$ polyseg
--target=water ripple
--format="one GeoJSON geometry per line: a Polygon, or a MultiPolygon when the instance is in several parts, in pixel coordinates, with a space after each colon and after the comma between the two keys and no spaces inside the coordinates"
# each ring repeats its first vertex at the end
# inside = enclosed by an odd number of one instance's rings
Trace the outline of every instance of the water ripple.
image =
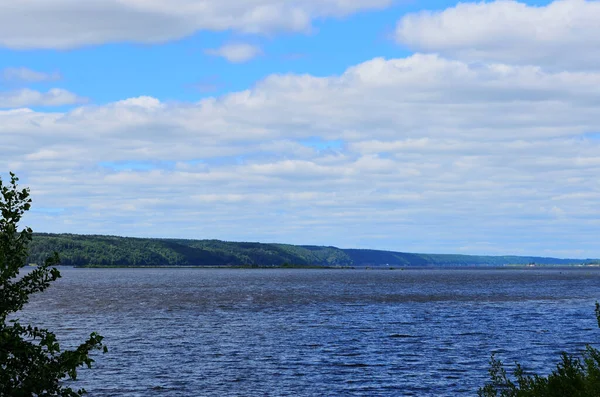
{"type": "Polygon", "coordinates": [[[91,397],[132,396],[398,396],[472,395],[486,379],[489,354],[494,351],[507,362],[521,360],[529,370],[548,371],[553,367],[561,350],[581,351],[587,343],[599,341],[593,310],[595,298],[600,297],[600,270],[588,269],[491,269],[376,271],[185,269],[63,269],[63,277],[50,290],[34,298],[21,318],[56,330],[63,346],[70,348],[93,330],[105,336],[110,352],[99,356],[93,371],[82,370],[76,386],[87,388],[91,397]]]}

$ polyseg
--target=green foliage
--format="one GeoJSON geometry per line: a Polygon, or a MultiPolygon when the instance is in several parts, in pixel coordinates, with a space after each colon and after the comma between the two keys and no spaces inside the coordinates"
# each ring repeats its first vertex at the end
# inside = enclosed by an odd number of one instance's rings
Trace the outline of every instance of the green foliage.
{"type": "Polygon", "coordinates": [[[129,266],[135,267],[172,266],[239,266],[262,267],[279,266],[283,263],[291,263],[300,266],[344,267],[367,266],[392,266],[396,267],[419,266],[463,266],[520,264],[524,265],[533,262],[540,264],[574,264],[576,260],[550,258],[504,256],[484,256],[429,254],[417,254],[387,251],[356,249],[344,249],[322,246],[303,246],[284,244],[269,244],[253,242],[230,242],[214,240],[158,239],[91,235],[55,234],[35,234],[29,250],[28,262],[41,264],[48,255],[55,251],[61,252],[61,264],[69,266],[89,266],[100,267],[129,266]]]}
{"type": "MultiPolygon", "coordinates": [[[[513,372],[514,380],[509,377],[501,361],[497,359],[492,355],[490,363],[490,382],[478,390],[478,396],[483,397],[562,397],[566,396],[577,397],[595,397],[600,396],[600,351],[588,345],[580,358],[563,352],[561,361],[547,378],[536,374],[530,375],[525,373],[523,367],[517,362],[513,372]]],[[[600,305],[596,303],[596,317],[600,328],[600,305]]]]}
{"type": "Polygon", "coordinates": [[[0,319],[0,396],[17,396],[21,397],[40,396],[82,396],[86,390],[73,390],[63,384],[62,379],[77,379],[77,368],[84,365],[90,367],[93,361],[88,354],[95,349],[106,349],[102,342],[102,336],[92,332],[88,340],[72,351],[62,351],[55,335],[49,330],[21,324],[16,318],[17,314],[29,300],[31,294],[44,291],[54,281],[60,277],[60,273],[54,266],[59,264],[58,254],[52,254],[40,266],[29,272],[20,270],[27,264],[29,242],[32,238],[32,231],[29,227],[18,231],[18,224],[24,213],[30,209],[31,203],[28,189],[19,190],[17,177],[11,173],[9,183],[4,185],[0,178],[0,319]]]}

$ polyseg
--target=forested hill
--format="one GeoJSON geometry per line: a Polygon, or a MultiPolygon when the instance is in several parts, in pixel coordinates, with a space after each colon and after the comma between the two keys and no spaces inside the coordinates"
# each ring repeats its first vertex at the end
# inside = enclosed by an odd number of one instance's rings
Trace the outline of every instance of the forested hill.
{"type": "Polygon", "coordinates": [[[230,242],[211,240],[159,239],[90,235],[56,234],[35,234],[30,247],[29,263],[39,264],[54,251],[59,252],[63,265],[74,266],[264,266],[280,266],[286,264],[302,266],[394,266],[398,267],[413,266],[475,266],[480,265],[499,266],[511,264],[572,264],[590,262],[589,260],[512,256],[489,256],[421,254],[359,249],[340,249],[335,247],[315,246],[299,246],[283,244],[269,244],[249,242],[230,242]]]}

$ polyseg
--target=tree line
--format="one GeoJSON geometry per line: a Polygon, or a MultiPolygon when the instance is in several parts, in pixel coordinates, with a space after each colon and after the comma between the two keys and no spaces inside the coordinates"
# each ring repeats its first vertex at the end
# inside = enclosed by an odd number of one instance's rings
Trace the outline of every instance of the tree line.
{"type": "Polygon", "coordinates": [[[34,264],[43,263],[44,258],[55,251],[60,252],[63,266],[130,266],[134,267],[159,266],[279,266],[286,264],[301,266],[347,267],[360,266],[387,266],[398,267],[421,266],[476,266],[480,265],[499,266],[510,264],[570,264],[586,262],[586,260],[511,256],[491,256],[428,254],[421,254],[365,249],[343,249],[327,246],[314,246],[249,242],[231,242],[214,240],[159,239],[93,235],[58,234],[35,233],[30,247],[28,262],[34,264]]]}

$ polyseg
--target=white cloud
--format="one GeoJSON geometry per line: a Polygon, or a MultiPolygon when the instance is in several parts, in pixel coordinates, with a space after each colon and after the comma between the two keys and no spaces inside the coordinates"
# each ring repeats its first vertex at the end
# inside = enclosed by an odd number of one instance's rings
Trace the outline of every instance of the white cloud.
{"type": "Polygon", "coordinates": [[[148,109],[156,109],[162,107],[162,106],[159,100],[155,98],[147,96],[140,96],[142,97],[131,98],[119,101],[115,103],[116,106],[133,107],[148,109]]]}
{"type": "Polygon", "coordinates": [[[442,11],[417,13],[406,15],[399,20],[396,30],[396,39],[416,51],[434,52],[468,61],[500,62],[514,64],[531,64],[554,68],[568,68],[597,69],[600,62],[600,2],[583,0],[557,0],[545,6],[532,6],[514,1],[504,0],[491,2],[462,3],[442,11]]]}
{"type": "Polygon", "coordinates": [[[31,107],[42,106],[46,107],[78,104],[85,103],[87,100],[75,94],[63,89],[55,88],[51,89],[46,92],[42,92],[25,88],[19,90],[0,92],[0,108],[8,108],[31,107]]]}
{"type": "Polygon", "coordinates": [[[534,67],[496,64],[471,64],[429,55],[416,55],[403,59],[375,59],[352,67],[339,76],[317,78],[309,75],[272,75],[247,90],[191,103],[164,103],[150,97],[132,98],[101,106],[82,106],[68,112],[0,111],[1,169],[16,171],[32,189],[36,207],[65,208],[65,212],[27,218],[34,230],[276,241],[421,251],[455,252],[464,247],[486,247],[491,240],[507,253],[544,253],[548,240],[560,255],[600,256],[597,244],[600,190],[599,140],[589,133],[599,131],[600,72],[553,72],[534,67]],[[344,144],[320,151],[305,143],[314,137],[344,144]]]}
{"type": "Polygon", "coordinates": [[[10,67],[11,68],[6,68],[0,71],[0,79],[7,82],[22,83],[32,83],[52,81],[56,81],[61,79],[62,77],[59,72],[55,72],[49,73],[36,71],[23,67],[16,68],[10,67]]]}
{"type": "Polygon", "coordinates": [[[222,57],[230,62],[235,63],[241,63],[246,62],[262,54],[262,50],[257,46],[249,44],[243,43],[230,43],[223,46],[217,49],[208,49],[204,52],[209,55],[222,57]]]}
{"type": "Polygon", "coordinates": [[[55,48],[64,49],[82,46],[124,41],[146,43],[158,43],[181,38],[202,30],[219,31],[232,30],[243,33],[264,34],[281,31],[309,31],[312,19],[326,17],[342,17],[362,10],[382,8],[390,5],[393,0],[302,0],[291,2],[276,0],[153,0],[149,1],[133,0],[109,1],[49,0],[38,0],[15,2],[11,0],[0,0],[0,46],[11,48],[55,48]]]}

